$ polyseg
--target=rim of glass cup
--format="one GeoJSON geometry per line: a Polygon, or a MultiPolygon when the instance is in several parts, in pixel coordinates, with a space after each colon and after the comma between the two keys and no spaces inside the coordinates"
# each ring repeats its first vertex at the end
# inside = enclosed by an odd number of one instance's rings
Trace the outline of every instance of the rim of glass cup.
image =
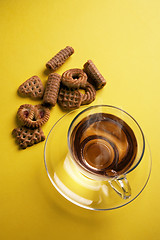
{"type": "Polygon", "coordinates": [[[124,175],[126,175],[132,171],[138,166],[142,159],[144,154],[145,148],[145,138],[142,130],[139,124],[138,123],[129,113],[122,109],[121,108],[110,105],[105,105],[106,104],[102,105],[96,105],[88,107],[83,110],[75,116],[70,125],[68,130],[67,137],[67,141],[69,150],[71,154],[72,156],[72,154],[69,138],[70,132],[73,124],[79,116],[83,114],[85,112],[94,108],[98,108],[103,107],[111,108],[119,110],[127,115],[135,122],[139,129],[142,135],[143,145],[142,152],[140,157],[136,164],[133,167],[123,174],[124,175]]]}

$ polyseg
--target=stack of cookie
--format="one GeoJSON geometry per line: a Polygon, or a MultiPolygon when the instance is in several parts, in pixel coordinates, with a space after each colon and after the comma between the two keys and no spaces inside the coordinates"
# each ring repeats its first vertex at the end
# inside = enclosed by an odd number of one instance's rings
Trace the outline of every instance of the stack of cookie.
{"type": "Polygon", "coordinates": [[[42,125],[48,121],[50,114],[50,109],[55,106],[57,102],[63,110],[72,110],[78,108],[82,105],[91,103],[95,99],[96,95],[96,90],[100,89],[104,87],[106,83],[106,81],[92,61],[90,60],[85,63],[82,69],[74,68],[76,69],[70,69],[64,72],[62,76],[54,72],[57,69],[74,53],[74,49],[68,46],[60,51],[51,59],[47,62],[46,66],[51,72],[48,77],[45,89],[42,83],[38,76],[34,76],[25,81],[18,89],[18,94],[24,97],[29,97],[35,100],[38,99],[42,99],[42,104],[37,105],[25,104],[20,106],[17,112],[17,117],[20,123],[20,127],[16,128],[12,131],[13,135],[16,139],[19,146],[23,149],[27,147],[40,142],[44,140],[45,138],[44,134],[41,128],[42,125]],[[81,92],[80,89],[84,89],[84,93],[81,92]]]}

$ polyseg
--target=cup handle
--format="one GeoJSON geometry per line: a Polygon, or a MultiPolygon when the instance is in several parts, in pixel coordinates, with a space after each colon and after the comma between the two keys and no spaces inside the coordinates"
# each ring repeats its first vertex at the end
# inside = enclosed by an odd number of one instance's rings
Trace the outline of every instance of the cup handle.
{"type": "Polygon", "coordinates": [[[121,196],[122,199],[128,199],[131,195],[131,188],[127,179],[125,175],[122,176],[113,180],[109,181],[110,186],[115,190],[117,194],[121,196]]]}

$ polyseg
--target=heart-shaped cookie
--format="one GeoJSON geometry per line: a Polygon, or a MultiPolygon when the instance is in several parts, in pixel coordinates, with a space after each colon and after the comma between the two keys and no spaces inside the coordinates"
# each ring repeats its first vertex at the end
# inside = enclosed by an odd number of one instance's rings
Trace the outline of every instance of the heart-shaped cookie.
{"type": "Polygon", "coordinates": [[[45,137],[43,132],[41,128],[31,129],[30,129],[26,127],[17,127],[19,128],[15,128],[12,132],[13,136],[16,138],[16,142],[19,144],[20,148],[24,149],[28,147],[38,143],[45,140],[45,137]]]}
{"type": "Polygon", "coordinates": [[[44,88],[42,83],[39,77],[37,76],[33,76],[27,80],[22,84],[19,86],[18,91],[19,94],[24,97],[31,97],[33,99],[41,99],[43,96],[44,92],[44,88]]]}

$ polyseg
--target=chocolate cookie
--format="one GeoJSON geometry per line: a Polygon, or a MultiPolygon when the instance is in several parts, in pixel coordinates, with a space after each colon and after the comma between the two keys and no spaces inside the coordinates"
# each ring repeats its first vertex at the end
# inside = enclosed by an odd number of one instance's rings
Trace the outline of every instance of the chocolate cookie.
{"type": "Polygon", "coordinates": [[[24,104],[20,106],[18,110],[17,115],[18,119],[22,122],[26,120],[24,119],[33,119],[34,115],[34,106],[30,104],[24,104]]]}
{"type": "Polygon", "coordinates": [[[84,87],[85,92],[86,93],[82,95],[82,101],[81,105],[89,104],[90,103],[94,101],[96,96],[96,91],[93,85],[87,82],[85,89],[84,87]]]}
{"type": "Polygon", "coordinates": [[[43,99],[43,103],[47,105],[55,106],[55,105],[57,101],[58,94],[60,85],[61,77],[59,74],[55,73],[50,73],[52,74],[49,74],[47,82],[45,91],[43,99]]]}
{"type": "Polygon", "coordinates": [[[24,149],[35,144],[45,140],[45,137],[43,132],[41,128],[31,129],[24,127],[18,127],[20,128],[15,128],[12,132],[13,136],[15,137],[18,144],[19,144],[20,148],[24,149]]]}
{"type": "Polygon", "coordinates": [[[24,126],[26,126],[30,128],[37,128],[41,126],[48,121],[50,114],[50,113],[49,109],[39,104],[34,106],[30,104],[25,104],[20,106],[17,112],[17,116],[20,121],[20,123],[24,126]]]}
{"type": "Polygon", "coordinates": [[[87,80],[87,76],[85,72],[83,70],[76,68],[75,69],[71,69],[66,71],[62,74],[62,83],[69,88],[76,88],[85,87],[86,85],[87,80]]]}
{"type": "Polygon", "coordinates": [[[46,67],[51,70],[54,71],[60,67],[74,52],[74,49],[72,47],[68,46],[64,49],[63,49],[57,53],[54,57],[47,62],[46,67]]]}
{"type": "Polygon", "coordinates": [[[61,86],[58,97],[58,102],[61,107],[65,110],[72,110],[80,107],[82,99],[81,93],[77,90],[73,89],[68,89],[67,87],[63,86],[61,86]]]}
{"type": "Polygon", "coordinates": [[[18,91],[19,94],[24,97],[31,97],[33,99],[39,99],[43,97],[44,89],[43,85],[39,77],[37,76],[33,76],[27,80],[22,84],[19,86],[18,91]]]}
{"type": "Polygon", "coordinates": [[[97,68],[91,60],[88,60],[84,65],[84,71],[92,82],[92,83],[98,91],[99,88],[100,89],[104,87],[106,83],[106,81],[97,68]]]}

